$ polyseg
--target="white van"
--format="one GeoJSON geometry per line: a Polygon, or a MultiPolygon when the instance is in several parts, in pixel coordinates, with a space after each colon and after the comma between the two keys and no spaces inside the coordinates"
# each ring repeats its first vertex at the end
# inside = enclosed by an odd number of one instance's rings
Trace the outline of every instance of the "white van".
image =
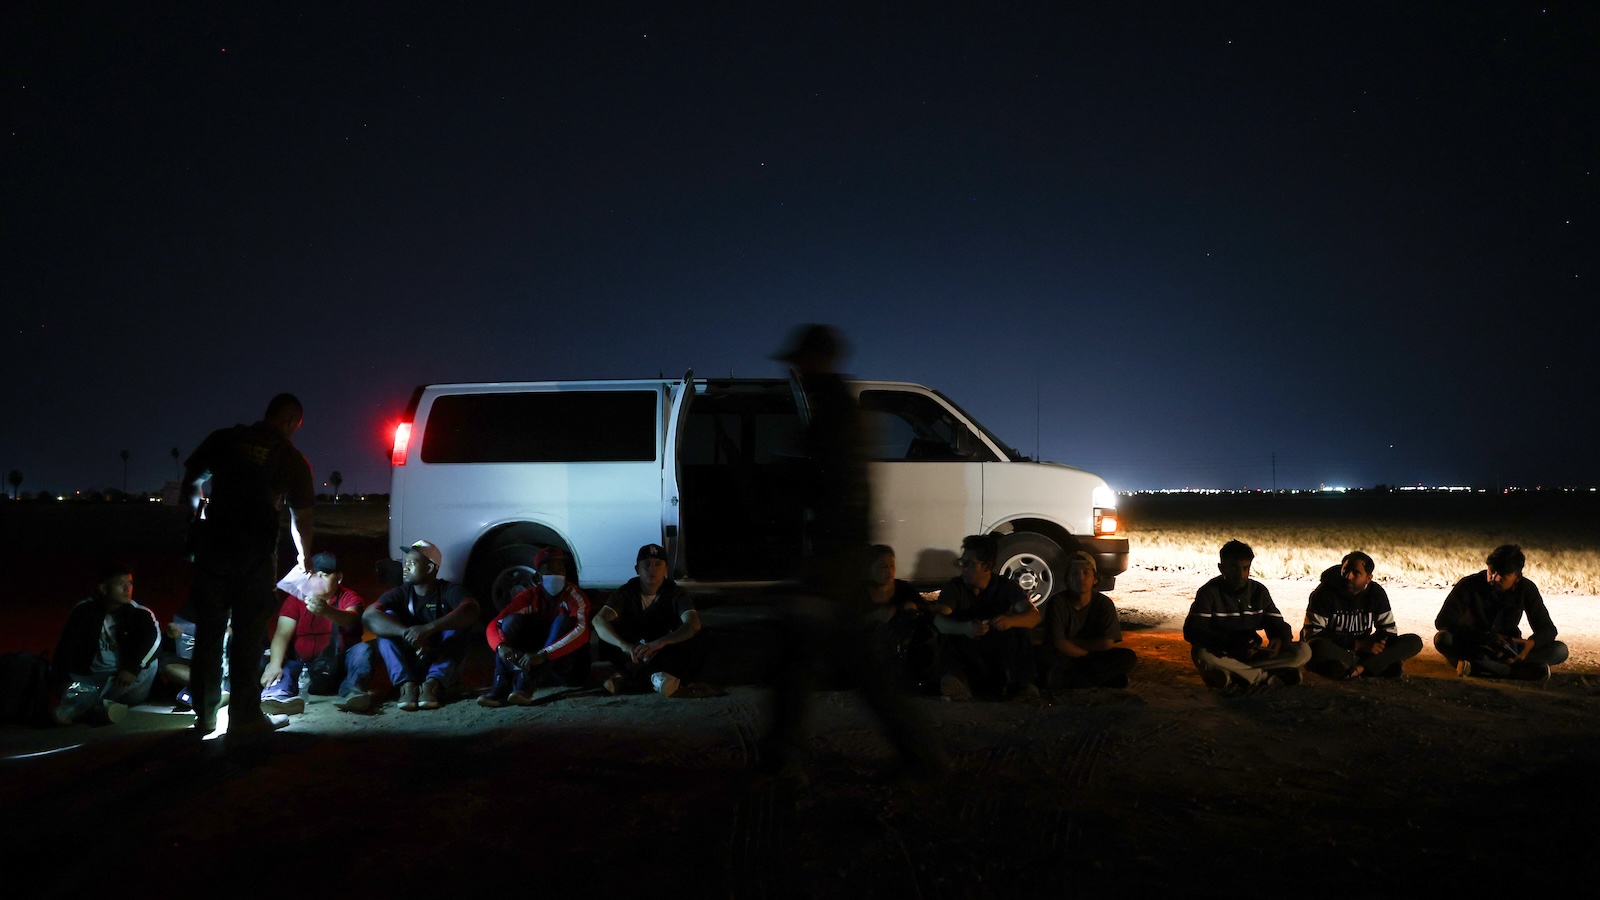
{"type": "MultiPolygon", "coordinates": [[[[806,499],[798,489],[803,393],[780,379],[696,379],[690,374],[681,379],[427,385],[417,388],[394,438],[390,508],[390,551],[420,539],[436,542],[444,554],[442,577],[468,583],[482,600],[498,608],[532,579],[531,561],[539,546],[559,545],[572,555],[584,586],[609,590],[633,577],[636,548],[653,541],[667,547],[675,578],[693,585],[772,582],[794,578],[799,570],[806,499]]],[[[874,540],[895,547],[901,578],[929,587],[949,580],[963,535],[993,532],[1002,535],[1001,571],[1021,583],[1038,605],[1064,585],[1064,559],[1081,548],[1096,555],[1104,589],[1127,567],[1129,541],[1119,533],[1115,494],[1100,477],[1068,466],[1028,461],[938,392],[916,384],[862,381],[850,383],[876,440],[872,449],[874,540]]]]}

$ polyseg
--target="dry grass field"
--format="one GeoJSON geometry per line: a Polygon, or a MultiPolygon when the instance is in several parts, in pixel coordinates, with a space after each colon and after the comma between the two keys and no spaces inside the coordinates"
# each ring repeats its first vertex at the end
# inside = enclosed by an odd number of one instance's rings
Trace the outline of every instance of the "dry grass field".
{"type": "Polygon", "coordinates": [[[1600,497],[1593,494],[1361,494],[1331,495],[1137,495],[1125,499],[1122,509],[1133,546],[1133,567],[1151,571],[1214,575],[1218,548],[1229,539],[1242,539],[1255,550],[1254,576],[1270,580],[1311,580],[1351,550],[1363,550],[1375,558],[1378,576],[1388,585],[1418,587],[1447,587],[1465,575],[1481,570],[1488,551],[1503,543],[1520,543],[1529,559],[1526,574],[1546,594],[1600,595],[1600,497]]]}

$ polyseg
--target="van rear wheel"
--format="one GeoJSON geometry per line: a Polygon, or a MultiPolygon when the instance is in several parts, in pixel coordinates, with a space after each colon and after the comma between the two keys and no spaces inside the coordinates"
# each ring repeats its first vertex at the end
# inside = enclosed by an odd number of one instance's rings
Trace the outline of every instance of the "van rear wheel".
{"type": "Polygon", "coordinates": [[[1039,608],[1055,592],[1065,585],[1065,554],[1060,546],[1048,538],[1036,533],[1021,532],[1004,537],[1000,545],[997,569],[998,573],[1015,581],[1021,586],[1035,608],[1039,608]]]}
{"type": "Polygon", "coordinates": [[[497,614],[520,592],[538,583],[539,577],[534,565],[535,557],[542,547],[530,544],[509,544],[495,549],[490,557],[488,570],[490,574],[487,601],[493,608],[493,613],[497,614]]]}

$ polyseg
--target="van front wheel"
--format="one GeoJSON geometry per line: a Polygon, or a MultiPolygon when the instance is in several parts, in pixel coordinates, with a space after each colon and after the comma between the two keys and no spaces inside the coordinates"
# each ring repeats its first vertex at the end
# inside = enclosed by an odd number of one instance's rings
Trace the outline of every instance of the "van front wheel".
{"type": "Polygon", "coordinates": [[[494,549],[489,561],[489,571],[492,575],[486,600],[493,608],[489,615],[497,614],[520,592],[538,583],[539,577],[534,565],[535,558],[541,547],[529,544],[511,544],[494,549]]]}
{"type": "Polygon", "coordinates": [[[1004,537],[1000,543],[997,572],[1017,582],[1037,609],[1055,592],[1065,585],[1065,554],[1055,542],[1037,533],[1021,532],[1004,537]]]}

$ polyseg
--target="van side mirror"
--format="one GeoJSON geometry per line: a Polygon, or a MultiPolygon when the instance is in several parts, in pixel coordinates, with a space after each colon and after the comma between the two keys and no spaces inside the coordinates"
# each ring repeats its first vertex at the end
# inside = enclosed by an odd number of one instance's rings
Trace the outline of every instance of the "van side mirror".
{"type": "Polygon", "coordinates": [[[978,454],[978,444],[972,433],[967,428],[961,428],[957,431],[954,452],[957,457],[963,459],[970,459],[978,454]]]}

